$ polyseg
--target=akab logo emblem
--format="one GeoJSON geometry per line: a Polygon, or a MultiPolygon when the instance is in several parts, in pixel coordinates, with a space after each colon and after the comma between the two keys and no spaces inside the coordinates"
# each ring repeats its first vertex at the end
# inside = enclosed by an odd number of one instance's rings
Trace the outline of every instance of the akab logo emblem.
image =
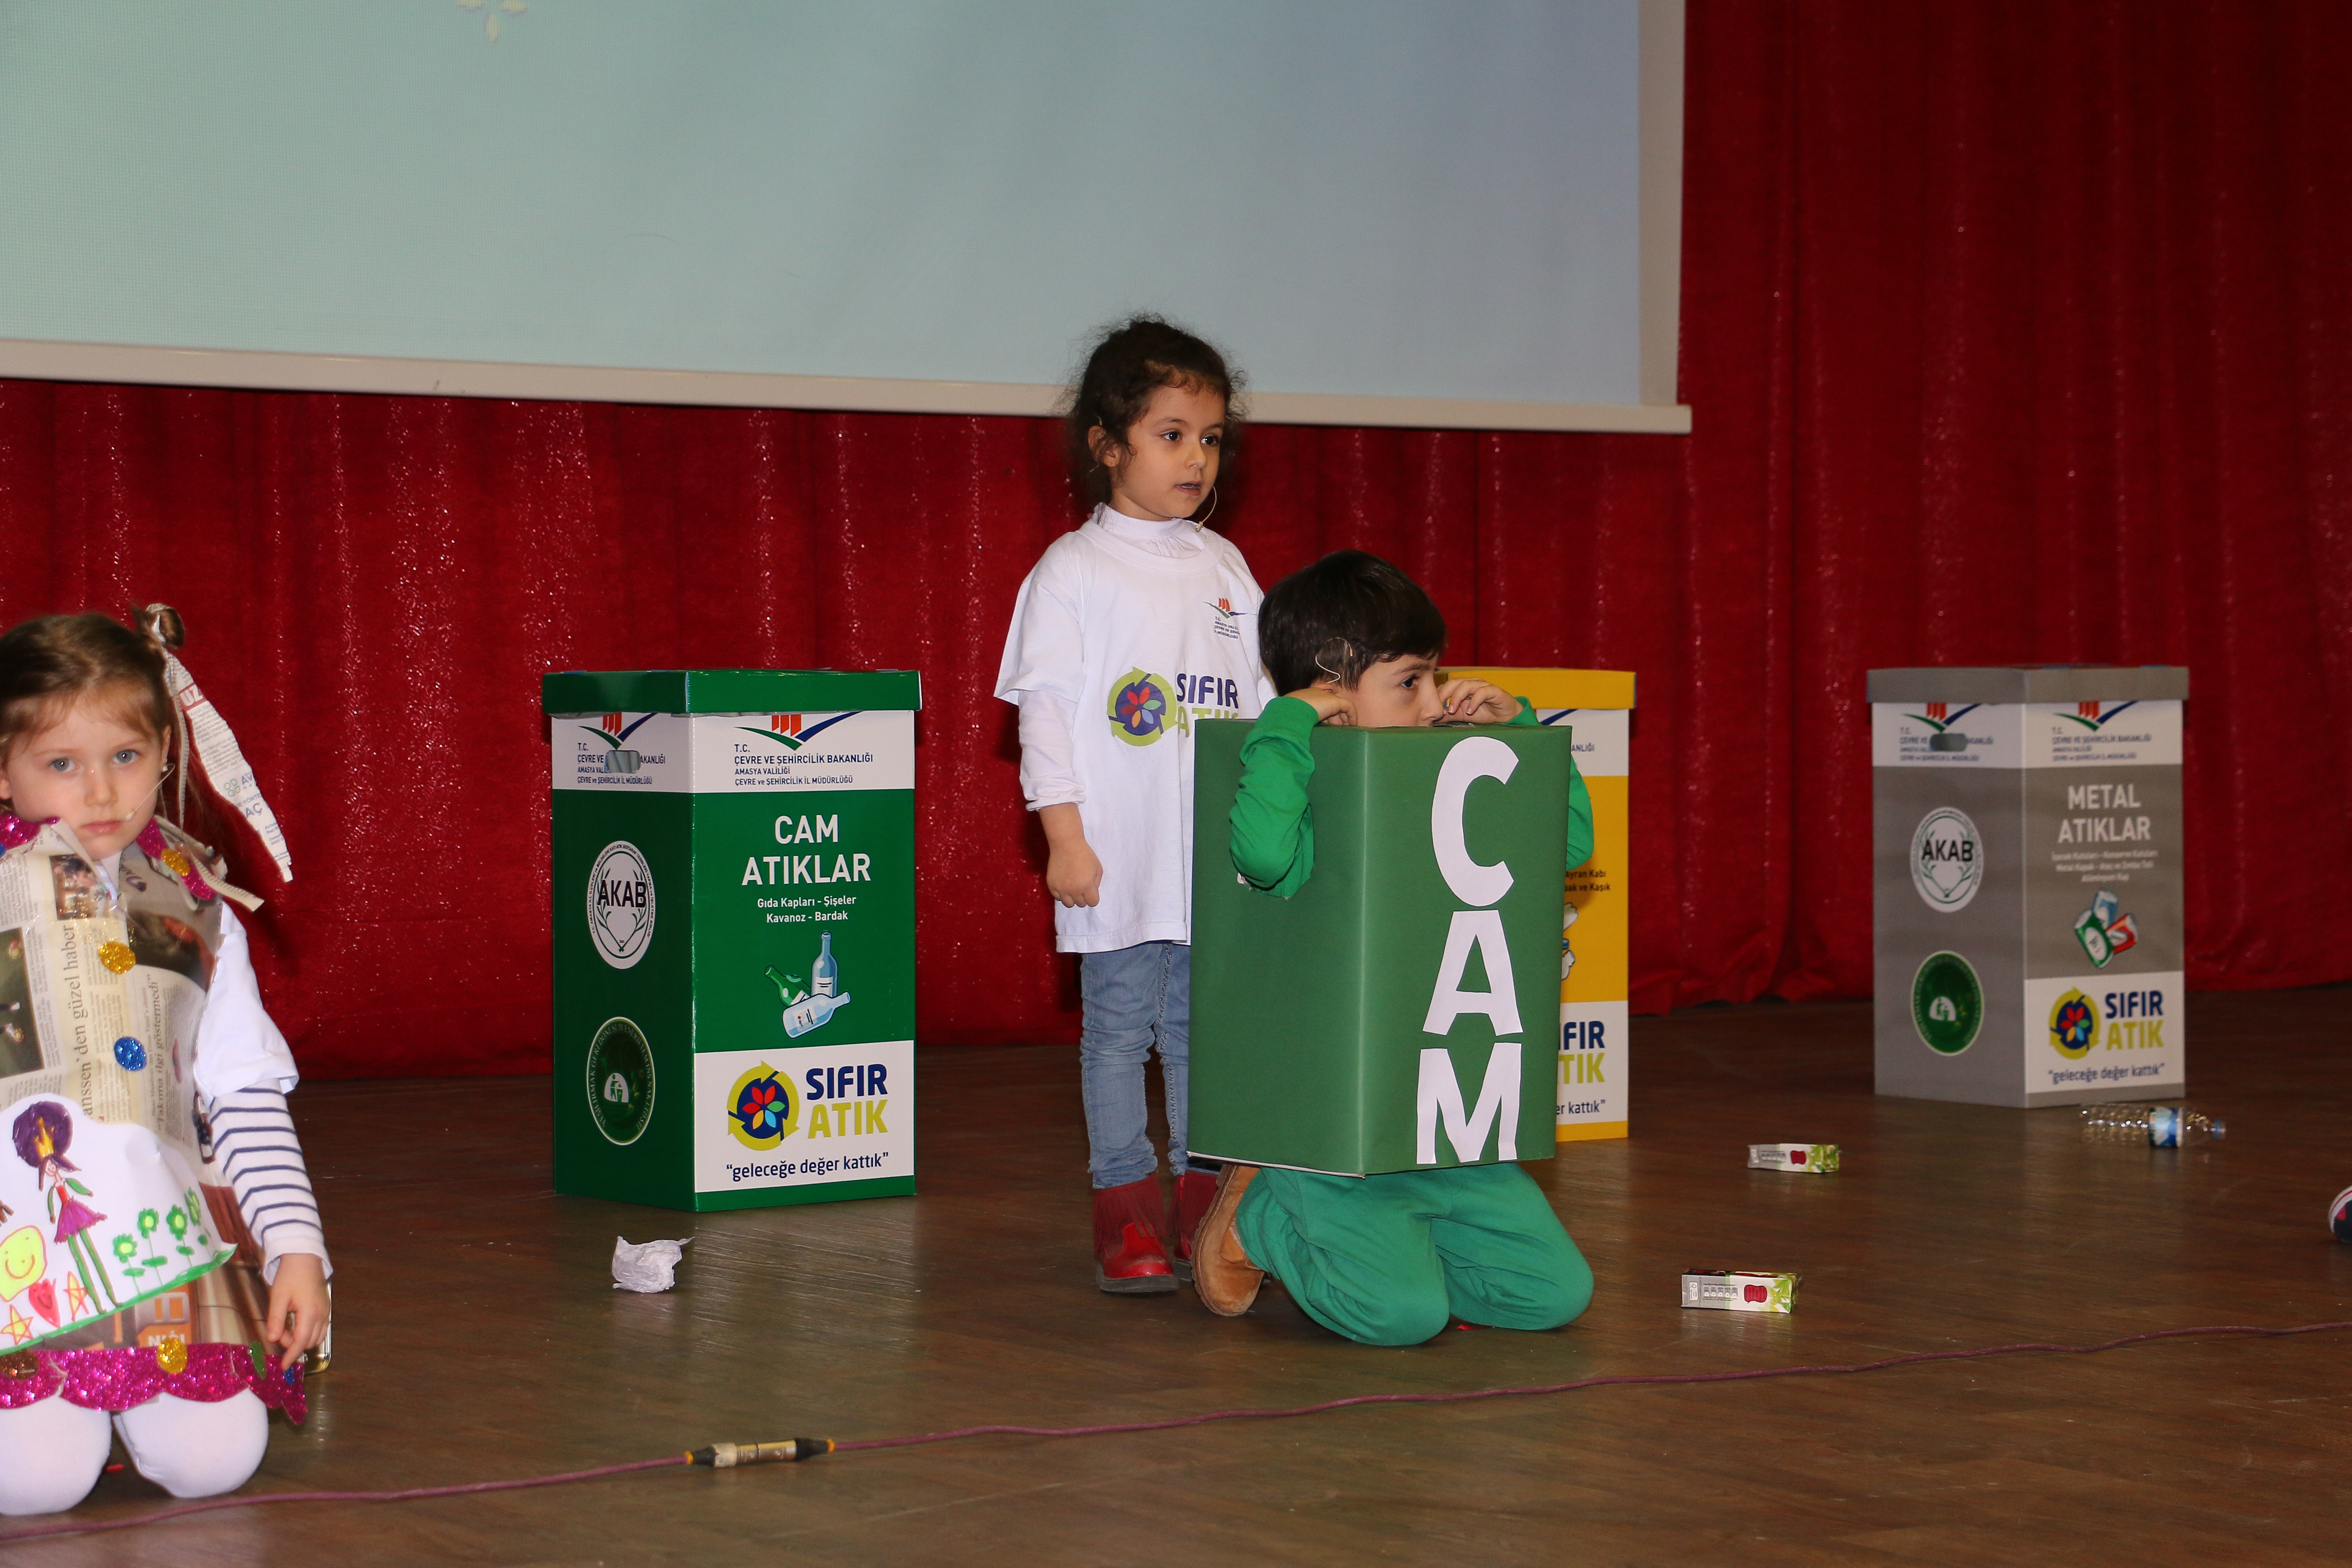
{"type": "Polygon", "coordinates": [[[800,1102],[791,1080],[763,1061],[742,1074],[736,1081],[728,1101],[729,1131],[737,1142],[757,1152],[772,1150],[799,1127],[800,1102]]]}
{"type": "Polygon", "coordinates": [[[1166,731],[1171,713],[1170,683],[1165,678],[1134,668],[1114,682],[1106,712],[1118,737],[1130,745],[1144,746],[1157,742],[1166,731]]]}
{"type": "Polygon", "coordinates": [[[1915,830],[1911,850],[1911,872],[1916,890],[1929,907],[1940,912],[1955,912],[1969,904],[1981,883],[1984,868],[1984,847],[1980,834],[1968,815],[1954,807],[1939,807],[1927,814],[1915,830]]]}
{"type": "Polygon", "coordinates": [[[863,710],[854,710],[830,716],[814,724],[806,724],[803,714],[771,714],[771,727],[738,726],[745,731],[776,741],[792,750],[797,751],[818,734],[863,710]]]}
{"type": "Polygon", "coordinates": [[[593,945],[607,964],[617,969],[632,968],[645,954],[656,924],[656,900],[653,874],[646,856],[632,843],[622,839],[606,845],[592,866],[586,891],[586,919],[593,945]]]}
{"type": "Polygon", "coordinates": [[[1234,609],[1228,597],[1221,596],[1209,605],[1215,613],[1213,629],[1216,635],[1235,640],[1240,639],[1239,617],[1242,613],[1234,609]]]}
{"type": "Polygon", "coordinates": [[[650,712],[640,715],[634,722],[626,722],[626,713],[613,712],[603,715],[601,726],[581,726],[605,742],[607,749],[603,757],[602,771],[609,774],[625,774],[638,772],[642,763],[641,752],[623,747],[622,743],[656,715],[650,712]]]}

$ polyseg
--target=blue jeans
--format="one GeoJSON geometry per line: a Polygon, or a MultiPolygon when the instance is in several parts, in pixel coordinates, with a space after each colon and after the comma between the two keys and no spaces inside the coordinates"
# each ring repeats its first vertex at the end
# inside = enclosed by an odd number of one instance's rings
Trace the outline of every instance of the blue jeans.
{"type": "Polygon", "coordinates": [[[1089,1173],[1096,1190],[1122,1186],[1154,1174],[1158,1161],[1149,1136],[1145,1089],[1145,1062],[1154,1044],[1158,1046],[1165,1089],[1171,1166],[1179,1176],[1185,1172],[1189,1065],[1190,946],[1161,940],[1081,956],[1082,1008],[1081,1080],[1089,1142],[1089,1173]]]}

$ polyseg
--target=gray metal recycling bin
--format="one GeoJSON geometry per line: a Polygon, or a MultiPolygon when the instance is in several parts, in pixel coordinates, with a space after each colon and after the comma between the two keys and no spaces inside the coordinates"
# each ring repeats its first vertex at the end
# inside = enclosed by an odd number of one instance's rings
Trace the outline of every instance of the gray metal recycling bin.
{"type": "Polygon", "coordinates": [[[2025,1107],[2177,1097],[2185,1087],[2181,766],[2187,669],[2174,667],[2016,667],[1881,669],[1868,673],[1873,730],[1875,1027],[1875,1084],[1881,1094],[2025,1107]]]}

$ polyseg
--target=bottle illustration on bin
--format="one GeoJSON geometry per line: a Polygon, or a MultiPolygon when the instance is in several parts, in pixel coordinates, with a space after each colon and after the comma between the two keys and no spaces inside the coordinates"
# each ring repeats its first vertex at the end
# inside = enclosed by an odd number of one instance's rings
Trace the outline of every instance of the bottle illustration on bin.
{"type": "Polygon", "coordinates": [[[783,999],[782,1024],[789,1037],[797,1037],[820,1028],[853,999],[846,994],[838,994],[838,963],[833,953],[831,932],[821,933],[821,951],[812,968],[808,991],[799,991],[800,976],[781,973],[772,963],[765,971],[766,975],[776,984],[783,999]]]}

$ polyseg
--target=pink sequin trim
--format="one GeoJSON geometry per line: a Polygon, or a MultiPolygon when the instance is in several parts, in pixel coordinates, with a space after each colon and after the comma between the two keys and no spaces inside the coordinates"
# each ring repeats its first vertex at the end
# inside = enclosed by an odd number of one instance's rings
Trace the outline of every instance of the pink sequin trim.
{"type": "Polygon", "coordinates": [[[0,1369],[0,1409],[22,1408],[58,1394],[79,1407],[115,1413],[136,1407],[164,1393],[199,1403],[217,1403],[250,1387],[267,1407],[280,1410],[296,1425],[301,1425],[308,1411],[300,1364],[282,1374],[270,1361],[266,1373],[257,1371],[254,1352],[245,1345],[201,1343],[188,1345],[186,1368],[177,1374],[164,1373],[152,1349],[138,1347],[29,1352],[38,1368],[33,1376],[18,1377],[0,1369]]]}
{"type": "Polygon", "coordinates": [[[152,816],[137,836],[136,844],[152,859],[159,860],[166,848],[166,841],[161,827],[152,816]]]}
{"type": "Polygon", "coordinates": [[[0,813],[0,847],[12,849],[29,843],[38,837],[39,828],[11,812],[0,813]]]}

